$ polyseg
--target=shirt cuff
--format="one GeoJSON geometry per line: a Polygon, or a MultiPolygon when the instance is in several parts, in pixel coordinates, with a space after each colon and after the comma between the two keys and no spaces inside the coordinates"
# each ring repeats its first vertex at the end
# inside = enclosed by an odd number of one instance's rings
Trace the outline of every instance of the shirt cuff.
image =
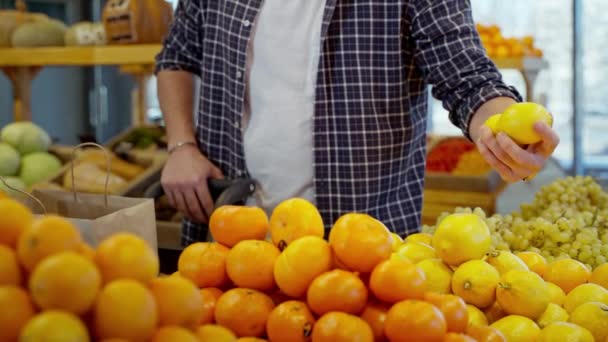
{"type": "Polygon", "coordinates": [[[467,139],[471,140],[469,133],[469,127],[473,116],[482,105],[495,98],[502,97],[507,97],[511,98],[517,102],[522,102],[523,99],[519,92],[513,87],[502,84],[492,84],[494,85],[485,86],[476,91],[474,95],[464,99],[456,111],[450,113],[450,120],[461,129],[467,139]]]}

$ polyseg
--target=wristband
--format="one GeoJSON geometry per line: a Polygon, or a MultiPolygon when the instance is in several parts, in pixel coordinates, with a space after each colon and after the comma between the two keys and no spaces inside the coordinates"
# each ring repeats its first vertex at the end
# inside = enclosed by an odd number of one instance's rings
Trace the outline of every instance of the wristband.
{"type": "Polygon", "coordinates": [[[171,154],[176,150],[182,147],[187,146],[191,146],[198,147],[198,146],[196,142],[189,141],[186,141],[182,142],[178,142],[172,146],[168,148],[168,153],[171,154]]]}

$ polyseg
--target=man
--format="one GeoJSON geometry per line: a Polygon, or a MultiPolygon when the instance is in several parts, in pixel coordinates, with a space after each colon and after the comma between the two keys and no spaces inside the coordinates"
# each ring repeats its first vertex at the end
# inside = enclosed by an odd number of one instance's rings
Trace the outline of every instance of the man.
{"type": "Polygon", "coordinates": [[[156,62],[160,102],[168,133],[170,156],[162,176],[162,182],[170,201],[189,218],[184,227],[183,242],[187,244],[200,239],[201,223],[206,222],[213,206],[205,181],[211,178],[251,177],[259,182],[259,190],[251,204],[259,205],[269,212],[282,200],[293,197],[303,197],[316,204],[328,229],[341,214],[354,211],[368,213],[385,223],[389,229],[403,236],[417,231],[420,225],[426,150],[427,84],[433,85],[433,93],[450,113],[450,120],[476,143],[483,156],[507,181],[514,182],[530,176],[539,171],[558,143],[558,137],[548,126],[536,124],[543,141],[524,150],[503,134],[495,138],[483,123],[490,116],[521,100],[516,90],[503,84],[499,73],[484,51],[475,28],[469,0],[356,0],[181,0],[176,10],[174,23],[156,62]],[[202,79],[196,129],[193,122],[193,74],[202,79]]]}

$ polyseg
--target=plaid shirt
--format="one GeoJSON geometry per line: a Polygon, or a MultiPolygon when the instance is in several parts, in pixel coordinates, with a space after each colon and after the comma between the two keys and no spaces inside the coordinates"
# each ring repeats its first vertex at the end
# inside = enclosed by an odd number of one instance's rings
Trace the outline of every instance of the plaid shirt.
{"type": "MultiPolygon", "coordinates": [[[[351,1],[327,0],[322,26],[321,49],[317,80],[314,120],[314,182],[317,204],[327,228],[341,215],[348,212],[365,212],[379,219],[392,231],[404,236],[418,231],[420,227],[426,152],[427,102],[426,85],[433,85],[433,96],[441,100],[449,113],[450,120],[467,134],[471,116],[485,101],[502,96],[522,100],[516,90],[503,84],[500,73],[484,51],[474,25],[469,0],[361,0],[351,1]]],[[[196,133],[201,151],[229,177],[249,177],[245,161],[240,123],[244,107],[246,63],[250,34],[263,0],[180,0],[175,15],[175,19],[162,51],[157,57],[157,70],[186,70],[201,77],[200,103],[196,133]]],[[[186,244],[200,240],[201,226],[185,221],[182,241],[186,244]]]]}

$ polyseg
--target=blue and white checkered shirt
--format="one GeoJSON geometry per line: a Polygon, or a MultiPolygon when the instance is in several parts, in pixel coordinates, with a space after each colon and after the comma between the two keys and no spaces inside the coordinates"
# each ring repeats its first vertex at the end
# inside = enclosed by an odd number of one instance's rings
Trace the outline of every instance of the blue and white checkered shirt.
{"type": "MultiPolygon", "coordinates": [[[[327,0],[321,34],[321,56],[318,70],[314,119],[314,182],[317,204],[327,228],[341,215],[348,212],[365,212],[379,219],[392,231],[404,236],[418,231],[420,226],[426,152],[427,96],[425,90],[428,84],[433,85],[433,96],[441,100],[450,114],[450,120],[467,134],[470,117],[485,101],[502,96],[522,100],[516,90],[504,84],[500,73],[485,53],[474,25],[469,0],[327,0]]],[[[247,177],[240,123],[244,107],[246,85],[245,80],[248,44],[253,24],[263,0],[180,0],[175,15],[175,19],[162,51],[157,57],[157,70],[186,70],[201,77],[197,137],[201,151],[229,177],[247,177]]],[[[183,242],[187,244],[200,240],[202,226],[186,221],[183,231],[183,242]]]]}

